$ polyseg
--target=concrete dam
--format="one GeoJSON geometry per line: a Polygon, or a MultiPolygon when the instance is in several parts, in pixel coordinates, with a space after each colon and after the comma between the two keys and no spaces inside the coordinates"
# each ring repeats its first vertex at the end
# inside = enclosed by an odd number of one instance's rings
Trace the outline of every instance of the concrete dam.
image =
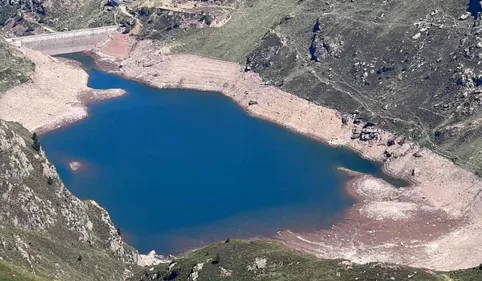
{"type": "Polygon", "coordinates": [[[22,37],[12,38],[7,39],[7,41],[17,46],[24,47],[43,52],[43,53],[51,55],[57,55],[78,52],[86,51],[91,49],[106,38],[117,29],[117,26],[109,26],[107,27],[103,27],[70,31],[63,32],[42,34],[22,37]]]}

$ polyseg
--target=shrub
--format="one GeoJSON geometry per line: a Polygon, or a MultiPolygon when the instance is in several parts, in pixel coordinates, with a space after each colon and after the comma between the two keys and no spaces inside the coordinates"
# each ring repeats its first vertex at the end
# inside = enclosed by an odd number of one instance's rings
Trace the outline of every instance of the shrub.
{"type": "Polygon", "coordinates": [[[41,146],[40,143],[39,138],[38,140],[38,135],[35,133],[34,132],[32,136],[33,142],[32,146],[36,151],[40,151],[41,146]]]}

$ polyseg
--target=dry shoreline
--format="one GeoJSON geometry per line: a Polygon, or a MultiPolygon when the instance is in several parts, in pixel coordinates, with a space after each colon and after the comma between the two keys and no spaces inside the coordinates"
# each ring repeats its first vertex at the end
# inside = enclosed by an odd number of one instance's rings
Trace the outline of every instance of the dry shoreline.
{"type": "Polygon", "coordinates": [[[119,89],[95,90],[87,87],[88,75],[79,65],[67,60],[51,57],[32,50],[21,49],[24,55],[35,63],[36,70],[31,77],[31,81],[15,87],[0,95],[0,118],[5,120],[18,122],[31,131],[42,133],[58,128],[66,124],[78,121],[87,116],[87,106],[89,102],[111,98],[123,95],[124,91],[119,89]]]}
{"type": "Polygon", "coordinates": [[[409,141],[388,147],[386,141],[399,138],[387,132],[380,132],[379,140],[366,142],[351,139],[353,124],[342,126],[340,112],[314,104],[271,86],[265,85],[260,77],[253,73],[245,73],[239,64],[191,55],[165,55],[162,48],[149,41],[139,41],[133,48],[125,60],[120,60],[102,55],[102,47],[97,52],[99,62],[109,61],[108,70],[129,79],[138,81],[159,88],[181,88],[220,92],[234,100],[251,115],[273,122],[292,130],[331,145],[339,145],[355,151],[365,158],[384,163],[384,171],[391,176],[408,180],[412,186],[396,190],[385,181],[364,175],[356,177],[348,187],[348,192],[358,199],[358,203],[346,213],[345,219],[328,230],[311,233],[293,233],[284,230],[279,237],[290,246],[310,252],[322,258],[343,258],[362,263],[376,261],[396,263],[439,270],[449,270],[477,266],[482,260],[482,251],[477,247],[482,241],[482,219],[479,214],[482,210],[482,182],[478,177],[440,156],[409,141]],[[384,155],[387,150],[392,156],[388,161],[384,155]]]}
{"type": "MultiPolygon", "coordinates": [[[[477,266],[482,260],[482,250],[478,247],[482,242],[482,182],[478,177],[456,165],[449,160],[409,142],[387,147],[387,141],[397,137],[387,132],[380,132],[379,140],[366,142],[351,139],[353,124],[342,126],[341,115],[334,110],[316,105],[272,86],[265,85],[260,77],[253,73],[244,73],[238,64],[190,55],[165,55],[160,52],[160,48],[148,40],[132,44],[128,54],[111,57],[102,54],[102,47],[97,50],[98,62],[107,62],[108,69],[121,76],[160,88],[182,88],[220,92],[234,100],[251,115],[276,123],[289,129],[332,145],[342,146],[355,151],[367,159],[382,162],[386,160],[385,151],[389,151],[392,157],[382,165],[387,174],[410,181],[412,186],[397,190],[384,181],[365,175],[356,176],[347,187],[349,193],[356,197],[358,202],[346,214],[345,219],[328,230],[324,230],[313,233],[293,233],[288,230],[281,233],[279,237],[290,246],[312,253],[322,258],[344,258],[360,263],[376,261],[396,263],[439,270],[450,270],[477,266]]],[[[113,97],[124,93],[119,90],[100,92],[87,88],[87,73],[75,66],[33,51],[28,51],[24,54],[36,63],[38,69],[32,77],[32,82],[14,88],[0,97],[0,118],[21,123],[30,130],[45,131],[87,116],[85,104],[90,100],[113,97]]]]}

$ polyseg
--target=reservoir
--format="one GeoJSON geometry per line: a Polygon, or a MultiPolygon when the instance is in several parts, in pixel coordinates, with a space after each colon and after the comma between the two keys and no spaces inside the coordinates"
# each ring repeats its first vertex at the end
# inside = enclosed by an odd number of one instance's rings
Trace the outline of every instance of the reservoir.
{"type": "Polygon", "coordinates": [[[348,150],[328,146],[269,122],[251,117],[234,102],[220,93],[173,89],[157,89],[88,67],[85,57],[73,56],[83,62],[90,76],[89,86],[97,89],[122,88],[128,93],[122,97],[90,104],[88,118],[42,135],[41,142],[49,158],[56,166],[65,185],[80,199],[93,199],[108,210],[115,225],[119,227],[123,238],[142,253],[154,249],[161,254],[176,253],[228,238],[273,237],[278,230],[308,231],[330,227],[355,202],[345,193],[344,186],[349,178],[336,168],[342,167],[382,177],[397,186],[405,185],[403,181],[392,179],[382,173],[380,164],[368,161],[348,150]],[[68,166],[73,161],[80,162],[80,168],[74,171],[68,166]]]}
{"type": "Polygon", "coordinates": [[[467,11],[471,13],[475,20],[477,20],[480,12],[482,12],[482,8],[481,1],[479,0],[469,0],[468,8],[467,11]]]}

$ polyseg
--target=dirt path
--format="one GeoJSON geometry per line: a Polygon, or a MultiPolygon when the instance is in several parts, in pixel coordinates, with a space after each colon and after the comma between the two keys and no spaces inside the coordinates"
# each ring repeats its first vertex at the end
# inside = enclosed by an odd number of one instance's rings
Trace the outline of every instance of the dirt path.
{"type": "Polygon", "coordinates": [[[398,263],[441,270],[447,270],[477,266],[482,260],[482,220],[481,197],[482,183],[478,177],[430,151],[420,148],[415,144],[408,142],[387,147],[388,140],[396,138],[392,134],[382,131],[378,141],[365,142],[350,139],[355,125],[342,126],[341,117],[338,112],[314,104],[271,86],[266,86],[258,75],[251,73],[243,73],[241,65],[192,55],[162,55],[160,49],[147,40],[138,43],[117,73],[132,79],[142,81],[156,87],[185,88],[222,92],[231,98],[252,115],[278,123],[290,129],[313,137],[332,145],[341,145],[357,151],[366,158],[385,162],[384,168],[391,174],[409,179],[415,183],[412,187],[397,190],[384,181],[366,176],[357,176],[349,188],[350,192],[360,200],[346,215],[345,220],[330,229],[313,233],[293,233],[285,230],[279,237],[290,245],[326,258],[345,258],[360,262],[380,261],[398,263]],[[385,150],[393,156],[386,161],[385,150]]]}

